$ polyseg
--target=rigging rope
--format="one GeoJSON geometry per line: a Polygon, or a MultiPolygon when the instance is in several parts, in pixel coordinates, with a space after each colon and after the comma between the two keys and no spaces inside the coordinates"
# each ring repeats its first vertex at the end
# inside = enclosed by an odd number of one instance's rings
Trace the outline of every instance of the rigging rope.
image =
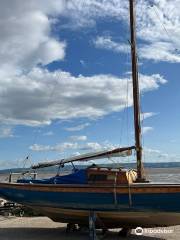
{"type": "Polygon", "coordinates": [[[166,34],[170,41],[171,41],[175,48],[174,50],[177,52],[180,50],[175,46],[174,41],[171,34],[169,33],[166,27],[162,21],[160,16],[158,12],[158,9],[156,5],[152,3],[150,3],[151,10],[152,9],[153,9],[156,15],[159,20],[159,21],[161,24],[162,28],[166,34]]]}

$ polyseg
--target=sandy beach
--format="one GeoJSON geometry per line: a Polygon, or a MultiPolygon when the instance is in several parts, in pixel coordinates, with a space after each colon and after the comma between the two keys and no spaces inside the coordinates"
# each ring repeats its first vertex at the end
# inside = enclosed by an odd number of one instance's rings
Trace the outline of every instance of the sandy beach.
{"type": "MultiPolygon", "coordinates": [[[[67,240],[71,239],[76,240],[83,240],[88,239],[88,232],[84,231],[84,232],[65,233],[66,224],[56,223],[52,221],[46,217],[34,217],[36,218],[24,217],[20,218],[14,217],[0,217],[0,239],[5,240],[50,240],[48,239],[55,240],[60,240],[58,239],[67,240]]],[[[145,233],[141,236],[135,235],[134,230],[130,236],[125,239],[142,240],[158,240],[162,239],[171,240],[178,240],[180,233],[180,226],[176,226],[174,227],[164,228],[144,229],[145,233]],[[154,232],[147,232],[152,231],[154,232]]],[[[118,236],[118,230],[112,230],[106,235],[105,239],[109,240],[124,239],[124,238],[118,236]]],[[[100,232],[98,232],[99,240],[101,237],[100,232]]]]}

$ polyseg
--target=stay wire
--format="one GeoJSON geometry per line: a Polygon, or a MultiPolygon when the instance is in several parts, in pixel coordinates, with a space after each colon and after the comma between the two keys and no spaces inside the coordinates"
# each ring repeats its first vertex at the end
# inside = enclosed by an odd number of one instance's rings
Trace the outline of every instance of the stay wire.
{"type": "Polygon", "coordinates": [[[151,4],[150,2],[150,6],[152,10],[153,9],[155,14],[156,14],[157,17],[162,27],[162,28],[166,34],[170,41],[171,41],[175,48],[174,50],[177,52],[180,50],[175,46],[174,41],[171,34],[169,32],[164,24],[161,19],[158,12],[158,9],[155,4],[151,4]]]}

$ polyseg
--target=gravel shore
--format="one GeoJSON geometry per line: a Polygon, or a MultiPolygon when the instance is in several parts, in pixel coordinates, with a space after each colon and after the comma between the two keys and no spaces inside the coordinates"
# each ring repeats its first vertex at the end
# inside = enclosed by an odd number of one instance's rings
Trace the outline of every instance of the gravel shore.
{"type": "MultiPolygon", "coordinates": [[[[78,240],[84,240],[88,239],[88,232],[81,232],[67,233],[65,232],[66,224],[56,223],[52,221],[46,217],[33,217],[35,218],[25,217],[20,218],[14,217],[0,217],[0,239],[5,240],[47,240],[51,239],[52,240],[71,240],[69,239],[78,240]]],[[[132,234],[126,239],[129,240],[158,240],[162,239],[171,240],[179,240],[180,232],[180,226],[176,226],[174,227],[164,228],[144,229],[144,234],[141,236],[137,236],[133,230],[132,234]]],[[[110,240],[118,240],[125,239],[118,236],[117,230],[115,231],[113,230],[108,233],[105,239],[110,240]]],[[[99,238],[101,237],[99,231],[98,233],[99,238]]]]}

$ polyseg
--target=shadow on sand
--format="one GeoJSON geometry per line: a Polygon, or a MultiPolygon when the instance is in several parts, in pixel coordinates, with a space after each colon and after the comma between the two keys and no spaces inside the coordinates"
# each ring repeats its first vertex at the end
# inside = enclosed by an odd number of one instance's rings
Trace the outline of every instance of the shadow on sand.
{"type": "MultiPolygon", "coordinates": [[[[0,229],[0,239],[5,240],[56,240],[84,240],[89,239],[88,234],[88,232],[79,232],[79,231],[71,233],[66,233],[66,229],[63,227],[59,228],[4,228],[0,229]]],[[[162,238],[158,238],[146,236],[137,236],[133,234],[132,234],[127,238],[123,238],[118,236],[118,232],[115,232],[109,231],[106,236],[102,238],[101,232],[97,232],[98,239],[117,240],[125,240],[123,239],[132,240],[162,240],[162,238]]]]}

